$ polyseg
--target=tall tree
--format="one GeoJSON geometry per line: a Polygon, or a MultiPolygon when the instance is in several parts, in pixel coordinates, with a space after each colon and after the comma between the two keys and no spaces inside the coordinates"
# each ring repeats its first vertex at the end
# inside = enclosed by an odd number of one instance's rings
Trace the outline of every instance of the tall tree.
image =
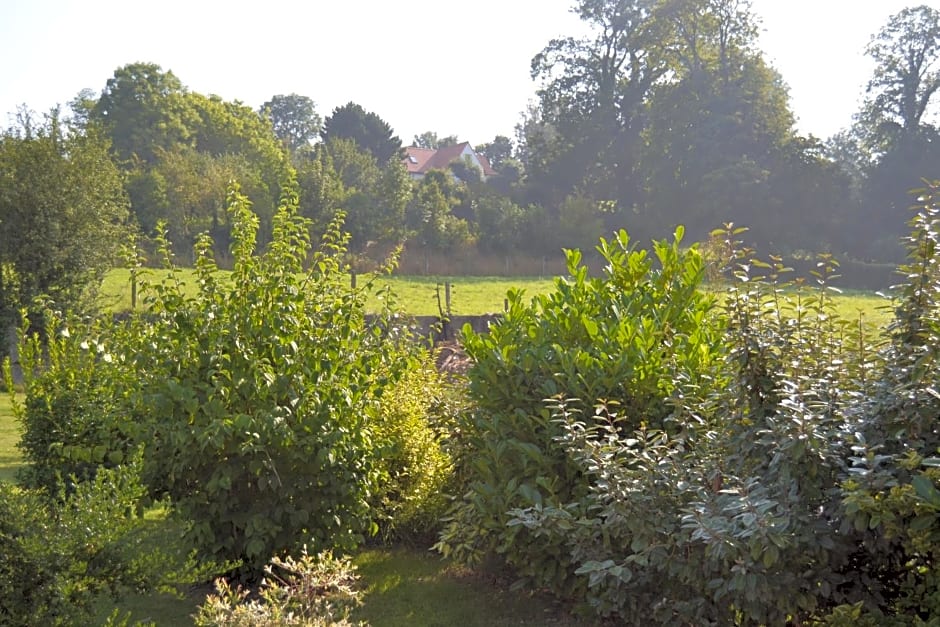
{"type": "Polygon", "coordinates": [[[677,223],[687,225],[691,237],[700,239],[724,221],[750,225],[752,234],[766,244],[770,241],[780,245],[780,230],[771,226],[778,223],[785,208],[772,185],[777,170],[789,163],[811,163],[787,158],[785,147],[793,138],[793,116],[789,109],[787,91],[778,73],[766,64],[756,46],[757,24],[748,0],[671,0],[665,3],[659,18],[670,27],[669,52],[673,71],[651,91],[649,125],[645,132],[643,166],[647,176],[649,195],[644,213],[650,234],[671,230],[677,223]]]}
{"type": "Polygon", "coordinates": [[[312,145],[319,135],[322,125],[322,119],[316,110],[316,106],[313,100],[308,97],[292,93],[288,95],[276,95],[261,106],[261,113],[270,118],[275,134],[288,148],[293,153],[310,149],[312,145]]]}
{"type": "MultiPolygon", "coordinates": [[[[219,203],[232,176],[236,176],[261,220],[260,242],[267,241],[280,187],[290,166],[284,147],[277,140],[271,120],[244,104],[189,91],[173,73],[150,63],[137,63],[118,68],[86,117],[88,123],[101,125],[110,136],[121,167],[125,170],[126,186],[133,213],[148,236],[157,220],[166,220],[176,253],[188,256],[197,235],[205,229],[212,230],[218,243],[224,244],[228,237],[226,216],[219,203]]],[[[79,115],[84,109],[83,101],[76,101],[79,115]]]]}
{"type": "Polygon", "coordinates": [[[874,35],[865,52],[875,61],[875,70],[868,84],[868,96],[857,118],[853,132],[869,159],[863,196],[863,219],[858,221],[858,240],[871,242],[867,256],[898,261],[905,253],[898,240],[906,231],[910,201],[909,190],[920,187],[923,178],[934,178],[940,169],[940,130],[929,120],[940,84],[940,11],[923,5],[905,9],[891,17],[885,26],[874,35]]]}
{"type": "Polygon", "coordinates": [[[111,160],[108,141],[96,127],[88,127],[82,133],[61,126],[56,111],[40,125],[29,125],[9,130],[0,135],[0,307],[7,308],[31,305],[33,297],[44,295],[51,297],[63,308],[82,308],[92,306],[91,292],[99,285],[104,272],[115,260],[115,255],[129,233],[127,203],[118,169],[111,160]]]}
{"type": "Polygon", "coordinates": [[[180,80],[170,71],[163,71],[159,65],[148,63],[134,63],[118,68],[107,84],[90,115],[92,120],[102,125],[108,133],[116,153],[122,161],[134,159],[148,163],[153,161],[158,148],[168,149],[179,143],[187,143],[190,138],[189,130],[193,122],[191,109],[187,107],[184,98],[186,90],[180,80]]]}
{"type": "Polygon", "coordinates": [[[918,130],[940,85],[940,11],[925,5],[907,8],[890,18],[887,24],[873,37],[865,51],[876,63],[874,74],[867,87],[868,97],[865,106],[866,112],[883,132],[893,128],[910,133],[918,130]]]}
{"type": "Polygon", "coordinates": [[[623,208],[633,208],[640,200],[643,187],[636,170],[648,91],[668,72],[661,21],[654,18],[658,2],[651,0],[578,0],[573,10],[588,26],[590,34],[581,38],[568,37],[553,40],[532,60],[531,77],[542,82],[539,94],[540,125],[530,124],[526,138],[526,170],[531,184],[550,191],[546,198],[556,206],[573,191],[580,188],[599,198],[618,201],[623,208]]]}
{"type": "Polygon", "coordinates": [[[350,102],[345,105],[335,108],[330,116],[326,118],[321,134],[322,140],[327,141],[334,139],[351,139],[361,148],[371,153],[382,166],[390,160],[400,158],[402,151],[402,143],[388,124],[375,113],[366,111],[358,104],[350,102]]]}
{"type": "Polygon", "coordinates": [[[502,135],[496,135],[492,141],[486,143],[476,147],[475,151],[487,158],[494,170],[499,171],[506,162],[512,158],[514,150],[513,142],[509,137],[502,135]]]}

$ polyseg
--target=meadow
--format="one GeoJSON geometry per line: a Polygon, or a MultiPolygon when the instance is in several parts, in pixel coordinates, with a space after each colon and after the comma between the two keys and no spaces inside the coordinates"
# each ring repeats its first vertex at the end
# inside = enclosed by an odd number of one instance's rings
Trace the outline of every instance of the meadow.
{"type": "MultiPolygon", "coordinates": [[[[450,313],[454,315],[469,316],[497,313],[504,310],[508,290],[520,290],[528,297],[550,292],[555,279],[542,277],[497,277],[439,276],[391,276],[377,277],[376,284],[377,288],[388,288],[395,296],[396,302],[405,313],[416,316],[436,316],[446,309],[445,285],[450,285],[450,313]]],[[[832,292],[836,314],[845,320],[855,322],[860,320],[870,328],[881,327],[891,319],[891,300],[886,296],[870,292],[846,290],[840,293],[832,292]]],[[[131,273],[126,269],[115,269],[107,274],[101,288],[100,299],[106,311],[115,312],[129,311],[132,307],[131,273]]],[[[196,290],[196,280],[192,270],[184,270],[178,276],[193,294],[196,290]]],[[[367,309],[375,311],[381,308],[382,289],[378,289],[371,294],[367,309]]],[[[162,276],[161,270],[145,270],[147,280],[156,282],[162,276]]],[[[711,290],[720,295],[725,291],[721,286],[711,286],[711,290]]],[[[797,294],[789,291],[786,296],[795,303],[797,294]]],[[[803,294],[813,294],[813,289],[807,288],[803,294]]],[[[361,276],[357,280],[360,286],[365,278],[361,276]]]]}

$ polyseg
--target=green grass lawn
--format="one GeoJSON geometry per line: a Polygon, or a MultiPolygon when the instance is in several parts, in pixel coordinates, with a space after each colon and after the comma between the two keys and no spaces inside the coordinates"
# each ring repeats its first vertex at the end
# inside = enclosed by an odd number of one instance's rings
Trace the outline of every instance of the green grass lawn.
{"type": "MultiPolygon", "coordinates": [[[[400,307],[407,313],[413,315],[437,315],[446,302],[445,283],[451,283],[451,313],[455,315],[478,315],[503,311],[507,291],[512,288],[523,289],[530,295],[547,291],[552,288],[553,280],[521,277],[406,277],[392,276],[379,278],[376,283],[380,287],[388,286],[395,294],[400,307]]],[[[106,311],[130,311],[132,290],[129,271],[125,269],[115,269],[107,274],[101,289],[101,298],[106,311]]],[[[178,274],[193,294],[197,290],[193,271],[187,269],[178,274]]],[[[374,294],[367,308],[376,312],[382,305],[374,294]]],[[[156,281],[161,275],[161,270],[148,270],[151,281],[156,281]]],[[[360,276],[357,280],[361,283],[365,278],[360,276]]]]}
{"type": "MultiPolygon", "coordinates": [[[[354,610],[350,618],[354,625],[363,622],[372,627],[449,627],[530,626],[572,626],[596,624],[579,620],[548,598],[523,592],[509,591],[509,582],[493,579],[453,565],[430,552],[403,548],[369,548],[358,553],[354,559],[360,579],[361,605],[354,610]]],[[[122,614],[130,613],[132,621],[151,621],[160,626],[193,625],[192,617],[210,590],[209,586],[201,586],[178,596],[168,594],[136,595],[121,600],[116,606],[122,614]]],[[[113,602],[103,601],[96,617],[102,622],[116,608],[113,602]]]]}
{"type": "MultiPolygon", "coordinates": [[[[503,311],[506,294],[511,289],[521,289],[528,297],[551,291],[554,279],[523,277],[445,277],[391,276],[378,279],[379,286],[389,286],[396,296],[400,308],[410,315],[439,315],[439,309],[445,302],[445,283],[451,284],[451,313],[455,315],[478,315],[503,311]]],[[[865,323],[874,327],[883,325],[890,319],[889,300],[876,294],[867,292],[848,291],[841,294],[834,294],[838,314],[847,320],[856,321],[861,316],[865,323]]],[[[128,311],[131,307],[131,287],[129,270],[117,269],[107,274],[101,290],[102,301],[107,311],[128,311]]],[[[179,275],[195,294],[195,282],[192,270],[183,270],[179,275]]],[[[368,306],[373,312],[382,306],[375,295],[368,306]]],[[[151,280],[156,280],[160,271],[151,269],[151,280]]],[[[714,288],[718,294],[722,288],[714,288]]]]}
{"type": "Polygon", "coordinates": [[[509,582],[501,581],[454,566],[433,553],[399,549],[372,549],[361,552],[355,559],[363,583],[363,605],[352,614],[353,621],[364,621],[373,627],[443,627],[458,626],[463,627],[564,625],[569,626],[596,623],[579,621],[544,597],[509,590],[509,582]]]}
{"type": "Polygon", "coordinates": [[[10,396],[6,391],[0,393],[0,481],[14,482],[17,470],[22,466],[22,460],[20,452],[16,446],[20,438],[21,430],[20,425],[13,415],[10,396]]]}

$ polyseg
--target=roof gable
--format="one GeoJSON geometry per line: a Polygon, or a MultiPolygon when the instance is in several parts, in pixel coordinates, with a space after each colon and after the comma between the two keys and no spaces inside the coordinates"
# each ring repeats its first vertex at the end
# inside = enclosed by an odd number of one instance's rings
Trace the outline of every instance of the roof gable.
{"type": "Polygon", "coordinates": [[[405,148],[406,155],[403,161],[410,175],[423,175],[434,169],[446,169],[451,163],[461,160],[464,156],[468,157],[480,167],[484,177],[493,176],[495,172],[485,157],[476,154],[468,142],[446,146],[436,149],[419,148],[414,146],[405,148]]]}

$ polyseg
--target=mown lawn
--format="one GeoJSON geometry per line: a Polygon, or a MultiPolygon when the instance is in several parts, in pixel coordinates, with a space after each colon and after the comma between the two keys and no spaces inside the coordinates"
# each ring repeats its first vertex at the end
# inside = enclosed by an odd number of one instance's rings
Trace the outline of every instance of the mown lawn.
{"type": "MultiPolygon", "coordinates": [[[[455,566],[429,551],[401,548],[368,548],[353,558],[360,576],[361,605],[354,610],[350,618],[353,625],[362,622],[372,627],[480,627],[503,626],[535,627],[544,626],[570,627],[597,623],[579,619],[546,597],[509,590],[509,582],[498,580],[455,566]]],[[[181,596],[162,594],[130,596],[116,605],[122,614],[130,613],[132,621],[151,621],[160,626],[193,625],[192,618],[211,586],[201,586],[187,591],[181,596]]],[[[116,608],[112,602],[102,602],[97,617],[102,622],[116,608]]]]}
{"type": "Polygon", "coordinates": [[[547,625],[570,626],[596,623],[580,621],[545,597],[509,590],[510,583],[454,566],[432,553],[401,549],[371,549],[360,553],[355,560],[364,585],[363,604],[352,616],[354,621],[364,621],[375,627],[444,627],[535,626],[547,625]]]}

